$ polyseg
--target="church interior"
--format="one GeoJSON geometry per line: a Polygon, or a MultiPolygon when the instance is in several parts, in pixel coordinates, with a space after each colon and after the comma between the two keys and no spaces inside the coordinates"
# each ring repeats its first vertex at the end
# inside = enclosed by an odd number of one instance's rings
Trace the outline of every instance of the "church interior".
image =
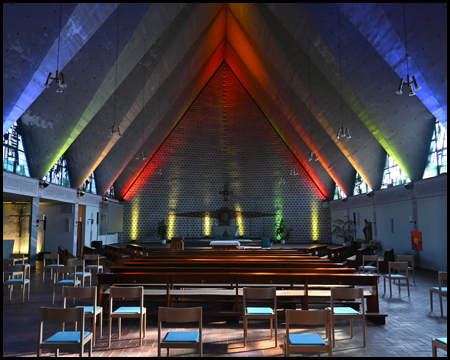
{"type": "MultiPolygon", "coordinates": [[[[336,320],[333,356],[434,356],[446,356],[447,187],[447,5],[443,3],[264,3],[3,3],[3,247],[4,269],[3,306],[3,356],[37,356],[40,307],[61,308],[60,288],[56,289],[56,303],[51,301],[56,273],[46,272],[46,255],[58,254],[58,265],[97,254],[103,271],[93,271],[85,281],[96,287],[98,304],[103,306],[103,335],[94,334],[93,356],[158,356],[158,306],[203,308],[203,356],[288,356],[290,345],[284,342],[288,310],[325,310],[331,295],[313,294],[326,284],[326,294],[341,286],[365,288],[367,322],[355,320],[351,329],[336,320]],[[113,287],[126,283],[143,285],[147,324],[142,345],[137,319],[123,319],[123,340],[116,338],[122,327],[113,324],[112,346],[108,342],[108,302],[113,287]],[[265,321],[249,320],[249,333],[244,347],[242,290],[236,279],[238,273],[248,286],[277,287],[276,348],[265,321]],[[5,269],[14,257],[25,263],[21,282],[29,297],[5,281],[5,269]],[[390,263],[402,263],[401,256],[407,256],[410,276],[391,286],[390,263]],[[376,255],[377,272],[366,274],[362,257],[376,255]],[[8,330],[10,325],[19,331],[28,326],[23,335],[8,330]],[[306,255],[318,264],[304,265],[306,255]],[[169,288],[180,295],[170,298],[169,288]],[[196,295],[186,293],[189,286],[196,295]]],[[[172,356],[197,356],[200,349],[171,350],[172,356]]],[[[73,351],[61,350],[60,356],[73,356],[73,351]]],[[[44,356],[53,356],[53,350],[42,350],[44,356]]]]}

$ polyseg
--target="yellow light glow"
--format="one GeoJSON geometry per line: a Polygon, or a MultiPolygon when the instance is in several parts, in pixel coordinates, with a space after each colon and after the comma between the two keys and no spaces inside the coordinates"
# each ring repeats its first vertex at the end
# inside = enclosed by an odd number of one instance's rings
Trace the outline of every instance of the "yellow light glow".
{"type": "Polygon", "coordinates": [[[241,236],[243,236],[244,232],[244,221],[241,214],[239,213],[236,218],[236,225],[239,226],[239,233],[237,233],[241,236]]]}
{"type": "Polygon", "coordinates": [[[138,227],[139,213],[139,203],[139,201],[132,202],[132,207],[131,214],[132,212],[131,221],[131,226],[130,239],[134,241],[137,240],[138,234],[138,230],[137,232],[138,227]]]}
{"type": "Polygon", "coordinates": [[[313,241],[317,241],[319,238],[319,228],[318,209],[318,205],[315,201],[312,206],[312,210],[311,214],[312,214],[311,218],[312,222],[311,227],[311,237],[313,241]]]}
{"type": "Polygon", "coordinates": [[[168,230],[167,235],[168,239],[170,239],[174,236],[175,220],[175,216],[174,214],[170,214],[169,217],[168,230]]]}
{"type": "Polygon", "coordinates": [[[206,215],[204,219],[204,234],[205,236],[209,236],[211,233],[211,219],[209,215],[206,215]]]}

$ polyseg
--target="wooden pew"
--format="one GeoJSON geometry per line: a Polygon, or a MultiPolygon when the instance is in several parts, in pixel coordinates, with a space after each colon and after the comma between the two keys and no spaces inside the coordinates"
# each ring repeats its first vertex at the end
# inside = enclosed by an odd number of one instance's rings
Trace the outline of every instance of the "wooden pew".
{"type": "Polygon", "coordinates": [[[356,250],[356,255],[355,255],[351,257],[347,258],[347,266],[355,268],[357,270],[359,270],[359,266],[363,265],[362,264],[362,256],[365,255],[373,255],[371,248],[365,247],[366,248],[361,248],[356,250]]]}
{"type": "MultiPolygon", "coordinates": [[[[367,308],[367,317],[378,323],[385,323],[386,314],[381,314],[379,310],[378,285],[379,275],[365,274],[345,274],[302,272],[295,273],[267,272],[234,273],[221,271],[217,272],[198,272],[186,271],[182,272],[169,272],[162,274],[158,272],[98,273],[98,304],[106,306],[106,298],[104,298],[104,285],[125,284],[144,284],[165,284],[165,290],[154,290],[165,296],[166,306],[170,306],[172,302],[172,296],[193,296],[198,297],[202,295],[206,297],[211,296],[230,297],[222,292],[214,294],[213,290],[205,291],[173,290],[175,285],[179,287],[195,284],[203,285],[208,284],[231,286],[235,292],[234,299],[235,311],[229,314],[237,317],[243,314],[239,310],[239,288],[250,285],[277,286],[277,284],[290,284],[293,291],[295,285],[302,285],[303,293],[297,294],[301,301],[302,309],[309,309],[310,298],[318,285],[326,287],[339,286],[370,286],[372,289],[366,298],[367,308]]],[[[287,296],[294,295],[287,292],[287,296]]],[[[320,296],[327,296],[323,292],[320,296]]]]}
{"type": "Polygon", "coordinates": [[[60,246],[58,246],[58,251],[59,259],[60,263],[66,266],[67,264],[67,260],[69,259],[69,255],[68,250],[63,248],[60,246]]]}
{"type": "Polygon", "coordinates": [[[345,246],[341,246],[330,249],[328,249],[328,259],[334,263],[338,263],[345,264],[347,260],[348,256],[348,247],[344,245],[345,246]]]}
{"type": "Polygon", "coordinates": [[[316,245],[309,247],[305,249],[305,253],[308,253],[313,256],[323,257],[328,255],[328,249],[327,245],[323,244],[321,245],[316,245]]]}

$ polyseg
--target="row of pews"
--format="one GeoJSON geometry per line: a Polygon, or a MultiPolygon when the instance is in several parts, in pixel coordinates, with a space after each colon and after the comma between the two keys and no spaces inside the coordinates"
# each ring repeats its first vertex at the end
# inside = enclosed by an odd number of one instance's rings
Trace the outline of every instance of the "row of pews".
{"type": "Polygon", "coordinates": [[[211,313],[211,315],[221,315],[240,316],[243,312],[238,310],[242,299],[242,287],[247,286],[276,286],[279,303],[286,307],[295,308],[296,304],[301,304],[301,309],[309,309],[312,304],[329,304],[330,288],[337,286],[364,286],[367,311],[367,317],[378,323],[385,323],[386,314],[381,314],[379,310],[378,285],[379,275],[357,274],[354,268],[345,267],[342,263],[336,263],[309,253],[300,253],[295,250],[226,250],[222,251],[202,250],[177,251],[164,250],[146,254],[136,255],[133,260],[117,262],[111,266],[109,273],[98,274],[98,302],[105,307],[109,291],[106,287],[116,285],[143,285],[146,301],[163,301],[166,306],[176,306],[181,303],[200,303],[206,305],[217,303],[229,304],[221,307],[221,311],[211,313]]]}

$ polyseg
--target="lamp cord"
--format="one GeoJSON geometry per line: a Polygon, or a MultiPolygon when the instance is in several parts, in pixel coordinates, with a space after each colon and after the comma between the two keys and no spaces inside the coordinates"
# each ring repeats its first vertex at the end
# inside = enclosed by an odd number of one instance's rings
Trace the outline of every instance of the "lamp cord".
{"type": "Polygon", "coordinates": [[[117,95],[117,69],[118,63],[117,65],[118,59],[118,48],[119,28],[119,5],[117,8],[117,28],[116,47],[116,61],[115,68],[116,66],[115,83],[115,92],[114,90],[115,96],[114,115],[114,133],[115,131],[115,125],[116,115],[117,95]]]}
{"type": "Polygon", "coordinates": [[[339,54],[339,63],[340,67],[339,76],[340,81],[341,99],[341,122],[342,126],[344,125],[343,120],[343,99],[342,80],[342,67],[341,52],[341,48],[340,29],[340,22],[339,9],[339,5],[337,5],[338,19],[338,34],[339,54]]]}
{"type": "Polygon", "coordinates": [[[405,54],[407,66],[407,76],[409,73],[409,63],[408,58],[407,41],[406,23],[406,22],[405,3],[403,3],[403,9],[404,25],[405,43],[405,54]]]}
{"type": "Polygon", "coordinates": [[[60,14],[59,25],[58,42],[57,62],[57,70],[59,70],[59,62],[60,44],[60,38],[61,28],[62,10],[62,3],[60,3],[60,14]]]}

